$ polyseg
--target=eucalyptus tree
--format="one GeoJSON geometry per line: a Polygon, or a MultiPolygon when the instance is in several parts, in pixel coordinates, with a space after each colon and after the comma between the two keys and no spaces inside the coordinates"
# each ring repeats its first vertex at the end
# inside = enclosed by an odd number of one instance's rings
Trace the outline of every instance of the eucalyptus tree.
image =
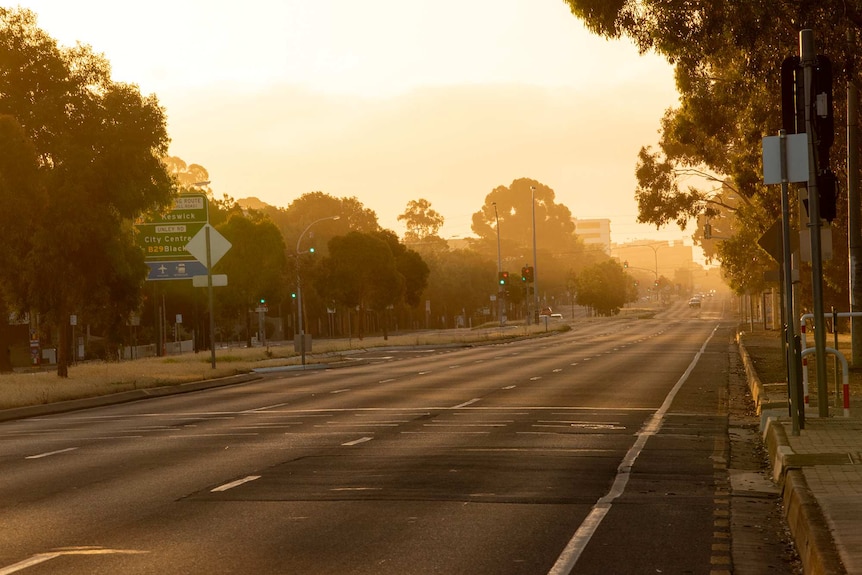
{"type": "Polygon", "coordinates": [[[22,129],[22,137],[7,142],[3,152],[35,157],[35,170],[28,162],[27,186],[5,186],[2,191],[7,217],[30,223],[25,237],[16,237],[15,227],[0,228],[0,251],[18,250],[16,273],[3,273],[0,282],[16,307],[36,312],[42,320],[59,332],[57,375],[68,376],[70,314],[78,313],[112,331],[123,327],[130,312],[138,308],[146,269],[141,250],[133,243],[132,222],[143,212],[169,205],[176,188],[162,161],[169,143],[165,115],[155,96],[143,96],[137,86],[112,81],[109,61],[85,45],[62,47],[38,26],[35,14],[28,9],[0,7],[0,115],[11,116],[22,129]],[[28,190],[39,190],[34,200],[28,197],[28,190]],[[40,202],[37,210],[32,210],[34,201],[40,202]]]}
{"type": "Polygon", "coordinates": [[[617,315],[626,302],[633,301],[637,298],[637,292],[632,278],[616,260],[607,260],[590,265],[578,274],[575,281],[577,290],[576,302],[580,305],[591,307],[600,315],[604,316],[617,315]]]}
{"type": "MultiPolygon", "coordinates": [[[[702,226],[724,208],[714,202],[717,193],[732,194],[745,201],[736,213],[747,249],[735,238],[718,257],[733,275],[737,291],[753,287],[759,274],[749,264],[753,250],[759,259],[768,257],[751,240],[760,236],[777,218],[781,208],[778,188],[761,185],[761,137],[776,134],[781,125],[780,65],[787,56],[798,55],[799,32],[806,27],[814,31],[818,53],[828,55],[833,63],[836,140],[832,148],[831,167],[843,182],[844,133],[845,83],[855,78],[861,53],[856,42],[847,40],[862,27],[862,5],[847,0],[730,2],[710,0],[695,3],[657,0],[566,0],[572,11],[592,31],[607,38],[630,37],[642,52],[655,51],[674,66],[680,105],[665,111],[658,149],[644,147],[637,159],[639,220],[659,227],[677,222],[682,228],[695,215],[702,226]]],[[[835,265],[826,266],[826,281],[837,289],[846,286],[845,232],[846,202],[840,202],[834,226],[835,265]]]]}
{"type": "Polygon", "coordinates": [[[439,240],[439,231],[445,221],[442,215],[431,207],[431,202],[425,199],[421,199],[408,201],[405,211],[397,217],[398,221],[403,221],[406,226],[404,241],[408,243],[419,243],[439,240]]]}
{"type": "Polygon", "coordinates": [[[251,210],[244,213],[235,213],[224,223],[217,228],[224,237],[229,240],[232,246],[215,268],[217,272],[228,275],[228,285],[220,289],[218,301],[220,307],[228,317],[243,323],[247,346],[251,346],[251,335],[253,331],[251,321],[253,311],[262,305],[268,303],[274,305],[284,297],[288,280],[287,261],[284,241],[276,225],[260,212],[251,210]]]}
{"type": "Polygon", "coordinates": [[[329,254],[321,262],[321,273],[317,277],[314,284],[317,292],[349,309],[357,309],[359,321],[357,326],[360,339],[364,336],[366,312],[372,310],[380,311],[403,295],[405,282],[404,276],[398,271],[395,257],[386,240],[374,234],[353,231],[343,236],[336,236],[329,241],[328,248],[329,254]]]}

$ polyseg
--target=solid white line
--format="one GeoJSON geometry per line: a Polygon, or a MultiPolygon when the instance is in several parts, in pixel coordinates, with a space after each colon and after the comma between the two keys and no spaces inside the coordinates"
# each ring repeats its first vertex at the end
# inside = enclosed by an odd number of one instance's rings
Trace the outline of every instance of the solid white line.
{"type": "Polygon", "coordinates": [[[390,378],[388,379],[384,379],[379,381],[378,383],[381,384],[387,383],[395,381],[395,378],[390,378]]]}
{"type": "Polygon", "coordinates": [[[414,434],[441,435],[439,434],[462,435],[487,435],[491,433],[487,431],[457,431],[441,430],[439,431],[401,431],[400,433],[405,435],[414,434]]]}
{"type": "Polygon", "coordinates": [[[399,426],[399,422],[393,422],[389,421],[381,422],[369,421],[339,422],[330,421],[325,424],[314,425],[315,428],[326,427],[395,427],[399,426]]]}
{"type": "Polygon", "coordinates": [[[270,409],[281,407],[288,405],[288,403],[284,402],[286,403],[281,403],[252,409],[238,412],[242,414],[247,414],[259,412],[270,409]]]}
{"type": "Polygon", "coordinates": [[[121,554],[125,555],[144,554],[148,552],[135,550],[123,550],[107,549],[96,547],[84,547],[80,548],[74,548],[58,551],[38,554],[12,565],[0,569],[0,575],[10,575],[31,567],[59,557],[77,555],[112,555],[121,554]]]}
{"type": "Polygon", "coordinates": [[[350,388],[347,388],[343,389],[332,391],[329,393],[334,394],[338,394],[350,391],[350,388]]]}
{"type": "Polygon", "coordinates": [[[423,427],[443,427],[447,428],[452,427],[464,428],[465,427],[469,428],[480,427],[478,428],[486,427],[490,428],[499,427],[506,427],[507,423],[481,423],[471,424],[463,423],[454,422],[450,423],[433,423],[423,424],[423,427]]]}
{"type": "Polygon", "coordinates": [[[353,446],[367,442],[372,440],[374,438],[372,437],[363,437],[356,440],[340,444],[343,446],[353,446]]]}
{"type": "Polygon", "coordinates": [[[458,409],[469,406],[477,402],[481,401],[481,398],[475,398],[473,399],[468,401],[461,404],[457,405],[450,409],[458,409]]]}
{"type": "Polygon", "coordinates": [[[610,491],[595,504],[585,520],[575,533],[550,571],[548,575],[564,575],[572,572],[579,558],[611,507],[614,500],[622,495],[630,477],[631,469],[650,436],[654,435],[659,431],[664,417],[675,397],[692,372],[718,328],[716,325],[683,374],[668,394],[660,408],[648,420],[638,434],[637,440],[627,453],[618,468],[616,477],[610,491]]]}
{"type": "Polygon", "coordinates": [[[234,481],[212,489],[211,492],[223,492],[244,484],[258,479],[262,476],[248,476],[242,479],[234,481]]]}
{"type": "Polygon", "coordinates": [[[171,435],[163,436],[166,438],[172,439],[195,438],[225,437],[252,437],[260,435],[259,433],[211,433],[209,434],[193,434],[171,435]]]}
{"type": "Polygon", "coordinates": [[[38,459],[76,450],[79,448],[77,447],[73,447],[60,450],[49,452],[39,454],[25,457],[25,459],[38,459]]]}
{"type": "Polygon", "coordinates": [[[44,553],[31,557],[20,562],[1,569],[0,570],[0,575],[10,575],[17,572],[53,559],[61,556],[61,553],[44,553]]]}

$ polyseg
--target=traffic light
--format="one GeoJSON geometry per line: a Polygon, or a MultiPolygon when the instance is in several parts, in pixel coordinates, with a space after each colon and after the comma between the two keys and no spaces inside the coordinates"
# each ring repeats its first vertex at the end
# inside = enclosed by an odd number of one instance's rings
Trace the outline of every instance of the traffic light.
{"type": "Polygon", "coordinates": [[[528,283],[534,283],[534,270],[532,266],[526,266],[523,270],[523,279],[528,283]]]}
{"type": "Polygon", "coordinates": [[[628,269],[629,265],[628,261],[626,260],[623,265],[624,269],[628,269]]]}
{"type": "Polygon", "coordinates": [[[815,60],[813,70],[813,84],[811,88],[811,101],[806,102],[804,95],[804,70],[799,56],[789,56],[782,62],[781,70],[782,125],[788,134],[800,134],[808,131],[805,124],[806,106],[811,110],[811,117],[817,145],[817,161],[820,168],[825,168],[829,162],[829,150],[834,141],[833,89],[832,65],[830,59],[824,55],[818,54],[815,60]]]}
{"type": "Polygon", "coordinates": [[[291,298],[294,300],[295,300],[297,296],[296,292],[292,292],[291,294],[291,298]]]}
{"type": "Polygon", "coordinates": [[[260,304],[262,304],[262,305],[266,303],[266,302],[265,298],[260,298],[260,304]]]}
{"type": "Polygon", "coordinates": [[[521,278],[522,282],[526,282],[527,281],[526,276],[526,267],[522,267],[521,274],[521,278]]]}
{"type": "Polygon", "coordinates": [[[498,273],[499,285],[503,286],[507,286],[508,284],[509,276],[509,272],[507,271],[502,271],[498,273]]]}
{"type": "Polygon", "coordinates": [[[815,63],[814,72],[813,103],[812,101],[813,112],[812,117],[817,140],[818,161],[821,169],[827,168],[829,163],[829,151],[834,141],[834,123],[832,77],[832,66],[828,56],[818,55],[815,63]]]}
{"type": "Polygon", "coordinates": [[[836,218],[837,206],[838,184],[835,174],[830,170],[826,170],[817,175],[817,188],[819,199],[819,214],[821,218],[826,220],[831,223],[836,218]]]}
{"type": "Polygon", "coordinates": [[[316,248],[313,247],[309,248],[309,253],[315,253],[315,249],[316,248]]]}

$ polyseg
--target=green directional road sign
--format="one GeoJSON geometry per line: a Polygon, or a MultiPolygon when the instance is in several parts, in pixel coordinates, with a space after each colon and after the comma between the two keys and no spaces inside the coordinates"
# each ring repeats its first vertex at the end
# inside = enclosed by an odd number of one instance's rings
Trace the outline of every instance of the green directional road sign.
{"type": "Polygon", "coordinates": [[[167,224],[176,223],[206,223],[208,220],[208,203],[206,194],[200,193],[191,193],[187,194],[180,194],[175,200],[173,207],[165,213],[157,214],[147,218],[143,223],[163,223],[167,224]]]}
{"type": "Polygon", "coordinates": [[[146,224],[137,224],[138,238],[138,243],[144,250],[146,260],[169,261],[195,259],[186,249],[186,246],[204,226],[204,223],[173,224],[146,224]]]}
{"type": "Polygon", "coordinates": [[[201,193],[179,194],[170,210],[164,213],[152,215],[136,224],[138,244],[144,252],[146,262],[150,268],[149,280],[187,279],[201,272],[200,265],[186,248],[187,244],[203,229],[208,220],[208,205],[207,196],[201,193]]]}

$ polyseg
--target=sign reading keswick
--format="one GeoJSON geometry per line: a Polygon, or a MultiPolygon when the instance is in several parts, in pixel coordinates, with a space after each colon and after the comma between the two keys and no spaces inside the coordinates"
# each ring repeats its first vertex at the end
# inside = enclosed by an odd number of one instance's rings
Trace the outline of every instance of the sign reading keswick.
{"type": "Polygon", "coordinates": [[[187,250],[187,245],[204,227],[208,220],[208,204],[206,195],[201,193],[179,195],[170,211],[154,215],[136,224],[138,245],[144,250],[146,263],[149,267],[148,280],[162,280],[189,279],[197,275],[206,275],[206,266],[187,250]]]}

